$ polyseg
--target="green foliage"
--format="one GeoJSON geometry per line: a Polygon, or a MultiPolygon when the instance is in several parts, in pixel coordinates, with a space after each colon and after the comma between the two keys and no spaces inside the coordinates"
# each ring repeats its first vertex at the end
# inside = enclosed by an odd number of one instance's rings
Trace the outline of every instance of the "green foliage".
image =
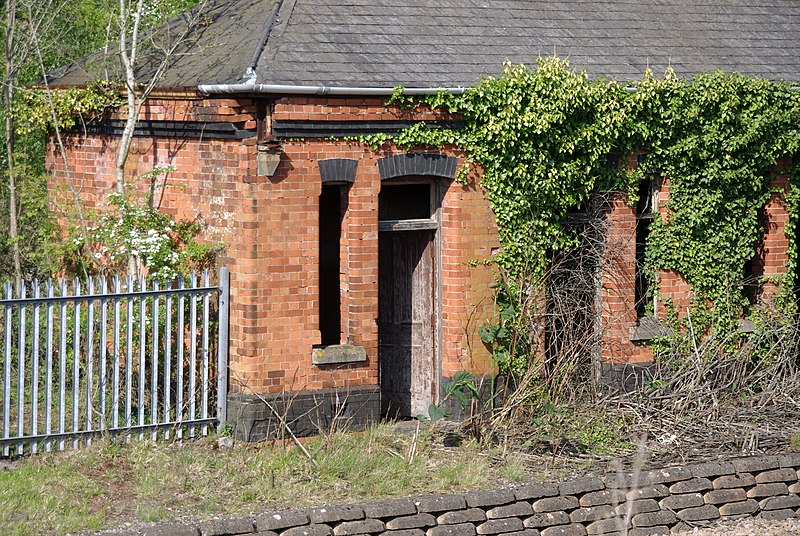
{"type": "Polygon", "coordinates": [[[516,374],[524,371],[530,356],[530,345],[526,338],[521,336],[527,330],[521,329],[520,322],[524,321],[517,312],[518,295],[506,279],[502,279],[494,285],[495,293],[495,303],[496,317],[494,322],[487,321],[479,329],[478,333],[481,340],[490,352],[501,373],[511,373],[516,374]]]}
{"type": "Polygon", "coordinates": [[[51,90],[49,94],[46,90],[39,88],[19,89],[13,108],[13,113],[17,132],[22,135],[36,133],[43,134],[54,127],[53,114],[54,109],[59,128],[66,129],[85,123],[101,115],[105,111],[121,103],[118,93],[106,82],[98,82],[83,88],[75,87],[51,90]],[[51,108],[50,99],[52,99],[53,108],[51,108]]]}
{"type": "Polygon", "coordinates": [[[73,236],[70,242],[72,247],[66,256],[67,262],[75,273],[92,273],[100,269],[104,271],[125,271],[129,257],[133,257],[146,271],[148,275],[156,279],[169,280],[193,270],[198,271],[213,266],[220,245],[199,243],[196,239],[202,227],[195,221],[175,221],[170,215],[160,212],[149,204],[141,204],[118,194],[110,194],[108,209],[98,216],[96,225],[89,229],[88,245],[82,236],[73,236]]]}
{"type": "MultiPolygon", "coordinates": [[[[459,371],[453,376],[452,380],[446,383],[443,388],[444,394],[439,404],[430,404],[428,411],[430,420],[435,421],[440,420],[450,415],[446,403],[448,399],[453,398],[457,400],[463,411],[468,411],[471,400],[478,400],[479,396],[476,384],[476,377],[471,373],[464,371],[459,371]]],[[[419,416],[419,420],[428,420],[423,416],[419,416]]]]}
{"type": "MultiPolygon", "coordinates": [[[[482,183],[496,217],[503,249],[496,261],[512,275],[528,272],[534,280],[543,274],[553,253],[576,245],[573,231],[562,224],[569,213],[581,209],[598,190],[617,190],[629,193],[629,202],[635,202],[640,181],[656,176],[670,179],[667,219],[656,218],[650,229],[645,263],[653,281],[659,270],[673,270],[683,276],[695,292],[695,328],[700,335],[712,326],[728,329],[748,305],[741,288],[746,262],[754,257],[756,244],[763,231],[757,216],[771,194],[768,170],[780,157],[794,155],[800,145],[800,95],[786,84],[722,73],[701,74],[690,80],[678,79],[670,70],[660,79],[647,72],[631,91],[610,80],[590,80],[585,73],[573,71],[567,61],[552,57],[539,59],[535,69],[507,64],[501,77],[486,79],[462,95],[442,94],[422,98],[418,103],[461,115],[467,124],[461,129],[433,129],[421,122],[395,136],[374,136],[363,139],[375,149],[390,141],[403,149],[415,146],[451,146],[465,149],[468,162],[477,162],[484,168],[482,183]],[[645,153],[644,163],[631,174],[607,165],[609,153],[627,156],[633,147],[645,153]]],[[[796,251],[794,232],[798,209],[798,179],[795,171],[787,198],[791,220],[787,233],[791,241],[790,274],[782,281],[784,289],[792,289],[796,251]]],[[[500,299],[501,322],[483,327],[481,336],[502,364],[509,336],[502,320],[504,305],[500,299]]],[[[408,97],[397,89],[391,101],[404,107],[410,106],[408,97]]],[[[791,307],[792,299],[783,299],[784,306],[791,307]]]]}

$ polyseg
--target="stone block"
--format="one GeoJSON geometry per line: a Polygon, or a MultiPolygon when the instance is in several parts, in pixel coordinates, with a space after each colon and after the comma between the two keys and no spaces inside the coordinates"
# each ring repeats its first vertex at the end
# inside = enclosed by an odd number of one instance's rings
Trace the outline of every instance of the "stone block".
{"type": "Polygon", "coordinates": [[[573,524],[550,527],[546,528],[541,531],[541,536],[586,536],[587,534],[586,528],[582,524],[574,523],[573,524]]]}
{"type": "Polygon", "coordinates": [[[535,513],[562,511],[577,508],[579,505],[577,498],[573,496],[560,496],[558,497],[551,497],[537,500],[532,504],[535,513]]]}
{"type": "Polygon", "coordinates": [[[747,491],[747,497],[757,499],[766,497],[770,497],[782,495],[786,495],[789,493],[788,486],[784,483],[771,483],[767,484],[759,484],[747,491]]]}
{"type": "Polygon", "coordinates": [[[797,474],[795,470],[791,468],[782,468],[762,472],[756,475],[755,480],[756,484],[763,484],[779,482],[789,482],[793,483],[797,481],[797,474]]]}
{"type": "Polygon", "coordinates": [[[438,526],[428,529],[426,533],[427,536],[475,536],[476,532],[475,526],[470,523],[464,523],[460,524],[457,524],[438,526]]]}
{"type": "Polygon", "coordinates": [[[628,531],[627,536],[662,536],[670,534],[670,526],[653,526],[651,527],[633,528],[628,531]]]}
{"type": "Polygon", "coordinates": [[[609,505],[599,505],[601,506],[579,508],[570,513],[569,517],[572,522],[584,523],[591,521],[595,521],[603,519],[607,519],[615,516],[615,512],[613,507],[609,505]]]}
{"type": "Polygon", "coordinates": [[[426,536],[426,532],[418,528],[413,529],[393,530],[385,531],[382,536],[426,536]]]}
{"type": "Polygon", "coordinates": [[[764,511],[759,514],[759,517],[766,520],[779,520],[792,519],[797,517],[795,511],[790,509],[782,509],[780,510],[776,510],[764,511]]]}
{"type": "Polygon", "coordinates": [[[544,484],[533,484],[516,487],[513,490],[516,500],[528,500],[539,499],[545,497],[550,497],[557,496],[559,493],[557,485],[552,483],[546,483],[544,484]]]}
{"type": "Polygon", "coordinates": [[[518,518],[506,518],[502,519],[498,519],[488,520],[476,527],[477,534],[482,535],[491,535],[509,532],[520,531],[525,528],[522,521],[518,518]]]}
{"type": "Polygon", "coordinates": [[[741,502],[735,502],[722,505],[718,507],[719,511],[722,516],[732,516],[747,515],[755,513],[759,508],[758,503],[752,499],[748,499],[741,502]]]}
{"type": "Polygon", "coordinates": [[[590,492],[580,497],[579,502],[579,506],[586,507],[602,505],[617,505],[626,501],[626,494],[624,490],[620,489],[607,489],[602,491],[590,492]]]}
{"type": "Polygon", "coordinates": [[[679,522],[672,526],[670,530],[670,534],[676,534],[693,531],[693,526],[683,522],[679,522]]]}
{"type": "Polygon", "coordinates": [[[502,533],[497,536],[541,536],[540,530],[532,529],[524,529],[520,531],[511,532],[507,533],[502,533]]]}
{"type": "Polygon", "coordinates": [[[693,465],[690,467],[693,477],[703,477],[708,478],[734,474],[735,471],[732,463],[725,461],[712,461],[693,465]]]}
{"type": "Polygon", "coordinates": [[[413,501],[409,499],[400,499],[396,500],[387,500],[363,505],[363,510],[366,518],[384,518],[408,515],[412,515],[417,513],[417,508],[413,501]]]}
{"type": "Polygon", "coordinates": [[[624,520],[620,518],[610,518],[612,519],[599,520],[586,525],[587,534],[592,536],[597,535],[601,535],[621,533],[620,529],[624,527],[624,520]]]}
{"type": "Polygon", "coordinates": [[[328,525],[320,524],[313,524],[291,528],[281,532],[281,536],[329,536],[333,533],[331,529],[328,525]]]}
{"type": "Polygon", "coordinates": [[[441,514],[437,519],[437,524],[442,525],[482,522],[487,519],[484,511],[477,508],[472,508],[464,510],[458,510],[441,514]]]}
{"type": "Polygon", "coordinates": [[[654,527],[673,524],[678,521],[674,513],[668,510],[660,510],[662,511],[637,514],[632,517],[631,521],[634,527],[654,527]]]}
{"type": "Polygon", "coordinates": [[[647,481],[651,484],[666,484],[686,480],[693,478],[691,470],[686,467],[670,467],[651,471],[646,473],[647,481]]]}
{"type": "Polygon", "coordinates": [[[308,511],[309,520],[312,524],[321,523],[337,523],[343,521],[347,521],[363,519],[365,515],[363,508],[359,506],[330,506],[328,507],[316,508],[308,511]]]}
{"type": "Polygon", "coordinates": [[[780,456],[760,456],[758,457],[753,457],[739,458],[731,460],[732,463],[736,472],[750,472],[750,473],[775,469],[780,467],[780,456]]]}
{"type": "Polygon", "coordinates": [[[395,518],[385,522],[386,530],[399,530],[436,526],[436,519],[430,514],[424,513],[414,515],[395,518]]]}
{"type": "Polygon", "coordinates": [[[466,493],[464,496],[467,506],[472,507],[491,507],[503,505],[511,503],[517,500],[514,491],[510,489],[502,489],[490,491],[479,491],[466,493]]]}
{"type": "Polygon", "coordinates": [[[257,532],[270,531],[279,531],[282,529],[309,524],[309,519],[307,513],[300,511],[283,511],[270,514],[266,514],[256,517],[255,523],[257,532]]]}
{"type": "Polygon", "coordinates": [[[666,497],[659,502],[660,508],[671,510],[680,510],[686,508],[701,506],[705,504],[702,494],[698,493],[691,493],[687,494],[677,494],[666,497]]]}
{"type": "MultiPolygon", "coordinates": [[[[640,513],[653,512],[658,511],[660,508],[659,503],[652,499],[633,500],[630,504],[631,510],[631,515],[635,515],[640,513]]],[[[624,503],[616,506],[616,513],[621,516],[625,516],[627,513],[629,504],[624,503]]]]}
{"type": "Polygon", "coordinates": [[[585,477],[577,479],[562,482],[558,485],[560,494],[565,496],[574,495],[596,491],[605,489],[605,485],[603,481],[596,477],[585,477]]]}
{"type": "Polygon", "coordinates": [[[676,515],[678,519],[686,522],[705,521],[717,519],[720,517],[719,511],[714,505],[706,505],[703,506],[688,508],[678,511],[676,515]]]}
{"type": "Polygon", "coordinates": [[[441,512],[464,509],[466,506],[465,496],[452,494],[453,495],[431,495],[416,497],[414,501],[420,513],[441,512]]]}
{"type": "Polygon", "coordinates": [[[375,519],[366,519],[364,520],[344,522],[336,526],[333,530],[334,536],[347,536],[359,534],[369,534],[382,532],[385,530],[385,526],[382,521],[375,519]]]}
{"type": "Polygon", "coordinates": [[[496,507],[486,511],[486,515],[487,519],[498,519],[508,517],[524,517],[532,515],[534,513],[530,503],[524,501],[520,501],[512,504],[496,507]]]}
{"type": "Polygon", "coordinates": [[[658,498],[666,497],[670,493],[668,488],[662,484],[655,484],[657,485],[648,486],[630,491],[625,495],[625,500],[635,500],[651,498],[660,499],[658,498]]]}
{"type": "Polygon", "coordinates": [[[525,527],[534,528],[540,528],[558,525],[565,525],[570,523],[570,519],[569,515],[562,511],[560,512],[555,512],[539,513],[525,519],[524,524],[525,527]]]}
{"type": "Polygon", "coordinates": [[[800,497],[794,494],[784,495],[785,496],[769,497],[758,502],[762,511],[775,510],[800,507],[800,497]]]}
{"type": "Polygon", "coordinates": [[[712,489],[712,484],[710,480],[706,478],[696,478],[698,477],[688,480],[674,483],[669,487],[669,491],[674,494],[679,494],[697,492],[712,489]]]}
{"type": "Polygon", "coordinates": [[[733,503],[747,500],[747,492],[742,488],[730,488],[728,489],[724,489],[709,491],[704,496],[704,500],[706,504],[711,504],[716,505],[728,503],[733,503]]]}
{"type": "Polygon", "coordinates": [[[145,536],[198,536],[199,532],[197,527],[191,524],[175,523],[164,523],[153,526],[144,528],[141,533],[145,536]]]}
{"type": "Polygon", "coordinates": [[[232,518],[228,519],[219,519],[204,521],[199,524],[198,528],[201,536],[224,536],[246,534],[254,532],[255,528],[253,520],[249,518],[232,518]]]}
{"type": "Polygon", "coordinates": [[[780,467],[786,467],[796,469],[800,466],[800,453],[796,452],[784,454],[780,456],[780,467]]]}
{"type": "Polygon", "coordinates": [[[712,484],[714,489],[727,489],[732,488],[747,487],[755,485],[755,477],[750,473],[743,473],[745,472],[731,475],[722,476],[713,480],[712,484]]]}

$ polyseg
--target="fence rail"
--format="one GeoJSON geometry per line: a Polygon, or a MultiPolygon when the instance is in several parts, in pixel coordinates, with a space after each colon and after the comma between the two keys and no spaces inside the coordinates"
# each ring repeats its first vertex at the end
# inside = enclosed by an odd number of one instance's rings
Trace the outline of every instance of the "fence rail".
{"type": "Polygon", "coordinates": [[[208,272],[171,282],[161,289],[159,282],[119,278],[53,283],[5,284],[0,305],[2,317],[2,367],[0,371],[2,426],[0,456],[65,448],[69,441],[74,449],[101,433],[125,437],[181,437],[207,434],[209,426],[222,423],[226,417],[228,346],[229,278],[227,268],[221,268],[218,285],[210,285],[208,272]]]}

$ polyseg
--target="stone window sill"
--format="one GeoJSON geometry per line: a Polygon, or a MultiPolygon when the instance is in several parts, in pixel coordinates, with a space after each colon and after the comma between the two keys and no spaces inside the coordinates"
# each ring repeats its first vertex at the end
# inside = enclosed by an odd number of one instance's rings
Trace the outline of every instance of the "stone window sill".
{"type": "Polygon", "coordinates": [[[315,365],[325,365],[349,363],[362,362],[366,361],[366,353],[364,348],[360,346],[350,345],[330,345],[317,347],[312,350],[312,363],[315,365]]]}
{"type": "Polygon", "coordinates": [[[645,316],[638,319],[636,325],[632,326],[630,330],[630,340],[633,342],[647,342],[659,337],[668,337],[673,334],[671,330],[665,326],[655,317],[645,316]]]}

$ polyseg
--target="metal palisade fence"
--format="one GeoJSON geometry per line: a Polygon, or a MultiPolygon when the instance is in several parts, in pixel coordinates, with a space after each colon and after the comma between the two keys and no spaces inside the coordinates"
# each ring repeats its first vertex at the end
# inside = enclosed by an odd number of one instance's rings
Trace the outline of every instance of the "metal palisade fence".
{"type": "Polygon", "coordinates": [[[229,271],[221,267],[218,284],[210,285],[208,272],[162,284],[142,278],[92,278],[85,281],[5,284],[0,302],[2,333],[0,356],[0,410],[2,417],[0,456],[20,455],[26,452],[58,450],[90,443],[99,433],[122,439],[196,436],[208,434],[209,427],[223,423],[226,416],[229,298],[229,271]]]}

